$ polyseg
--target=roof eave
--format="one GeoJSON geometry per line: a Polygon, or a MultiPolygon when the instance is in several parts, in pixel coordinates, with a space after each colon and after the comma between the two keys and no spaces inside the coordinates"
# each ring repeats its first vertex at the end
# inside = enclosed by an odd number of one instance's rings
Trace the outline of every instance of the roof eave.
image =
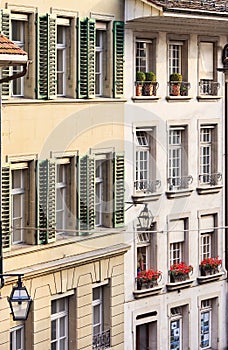
{"type": "Polygon", "coordinates": [[[28,57],[27,55],[9,54],[0,54],[0,67],[8,66],[21,65],[22,65],[28,62],[28,57]]]}

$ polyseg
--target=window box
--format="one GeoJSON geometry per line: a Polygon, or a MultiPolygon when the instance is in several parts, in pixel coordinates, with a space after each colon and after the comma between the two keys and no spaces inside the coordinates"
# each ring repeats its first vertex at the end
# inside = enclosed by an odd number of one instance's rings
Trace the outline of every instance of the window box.
{"type": "Polygon", "coordinates": [[[137,81],[135,82],[136,90],[136,96],[148,96],[146,97],[152,96],[156,96],[157,90],[159,86],[158,82],[144,81],[137,81]]]}
{"type": "Polygon", "coordinates": [[[184,281],[175,282],[171,282],[166,284],[167,290],[170,291],[178,290],[186,288],[191,287],[191,286],[194,281],[193,279],[188,279],[184,281]]]}
{"type": "Polygon", "coordinates": [[[163,285],[157,285],[150,288],[144,289],[138,290],[138,289],[133,291],[133,296],[134,294],[135,299],[138,299],[155,295],[160,293],[163,287],[163,285]]]}
{"type": "Polygon", "coordinates": [[[220,279],[220,277],[224,275],[224,272],[220,271],[222,272],[217,271],[212,274],[206,275],[202,275],[197,277],[197,280],[199,284],[202,284],[215,281],[220,279]]]}

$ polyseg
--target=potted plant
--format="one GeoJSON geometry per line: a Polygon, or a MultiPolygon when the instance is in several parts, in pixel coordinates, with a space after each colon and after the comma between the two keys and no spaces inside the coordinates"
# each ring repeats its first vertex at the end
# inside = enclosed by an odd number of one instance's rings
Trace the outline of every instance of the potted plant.
{"type": "Polygon", "coordinates": [[[146,78],[145,73],[141,71],[137,71],[136,74],[136,96],[142,96],[142,90],[143,84],[146,78]]]}
{"type": "Polygon", "coordinates": [[[175,96],[180,96],[180,88],[182,80],[182,75],[179,73],[172,73],[170,76],[170,95],[175,96]]]}
{"type": "Polygon", "coordinates": [[[146,72],[145,75],[145,81],[143,90],[144,90],[143,94],[146,96],[149,96],[156,95],[156,75],[155,73],[151,71],[152,72],[146,72]]]}
{"type": "Polygon", "coordinates": [[[162,272],[158,270],[149,269],[147,270],[139,271],[136,278],[137,285],[137,289],[141,289],[144,285],[147,288],[151,288],[155,285],[157,285],[158,281],[161,277],[162,276],[162,272]]]}
{"type": "Polygon", "coordinates": [[[176,263],[170,266],[170,270],[169,271],[171,282],[175,282],[184,281],[189,278],[189,272],[190,274],[193,270],[193,269],[192,265],[188,265],[183,262],[179,262],[181,263],[176,263]]]}
{"type": "Polygon", "coordinates": [[[204,276],[213,274],[218,273],[218,270],[222,263],[222,260],[217,257],[215,258],[206,258],[201,261],[200,266],[201,275],[204,276]]]}

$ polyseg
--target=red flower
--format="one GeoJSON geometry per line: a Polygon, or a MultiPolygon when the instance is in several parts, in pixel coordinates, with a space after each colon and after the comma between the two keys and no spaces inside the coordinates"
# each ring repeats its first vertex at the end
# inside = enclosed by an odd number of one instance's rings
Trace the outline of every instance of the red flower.
{"type": "Polygon", "coordinates": [[[193,271],[193,269],[192,265],[187,265],[183,262],[179,262],[181,263],[176,263],[170,266],[170,270],[169,273],[175,275],[184,275],[189,273],[193,271]]]}
{"type": "Polygon", "coordinates": [[[148,283],[146,282],[156,281],[161,277],[162,273],[162,272],[158,270],[149,269],[147,270],[146,270],[138,272],[137,277],[136,279],[142,283],[148,283]]]}
{"type": "Polygon", "coordinates": [[[210,269],[217,268],[222,264],[222,260],[217,257],[215,258],[205,258],[205,259],[201,261],[200,266],[201,267],[205,269],[210,269]]]}

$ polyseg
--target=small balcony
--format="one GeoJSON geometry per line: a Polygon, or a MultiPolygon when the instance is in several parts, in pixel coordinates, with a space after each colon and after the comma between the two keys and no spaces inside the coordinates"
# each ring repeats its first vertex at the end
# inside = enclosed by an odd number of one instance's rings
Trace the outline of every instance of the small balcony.
{"type": "Polygon", "coordinates": [[[135,193],[132,196],[133,202],[138,204],[150,201],[157,200],[161,195],[161,193],[157,191],[161,186],[161,181],[159,180],[150,180],[152,181],[144,180],[138,180],[134,182],[135,193]]]}
{"type": "Polygon", "coordinates": [[[188,196],[191,194],[192,190],[190,187],[190,185],[193,181],[193,177],[190,175],[187,176],[177,177],[168,178],[167,180],[168,184],[168,189],[166,192],[167,197],[170,198],[179,197],[188,196]]]}
{"type": "Polygon", "coordinates": [[[222,187],[222,175],[219,171],[218,173],[206,174],[200,174],[199,177],[199,185],[197,188],[197,192],[200,194],[216,193],[220,191],[222,187]]]}
{"type": "Polygon", "coordinates": [[[107,330],[100,333],[101,334],[93,335],[93,342],[92,349],[95,350],[101,350],[110,348],[110,330],[107,330]]]}
{"type": "Polygon", "coordinates": [[[214,81],[210,79],[201,79],[199,83],[199,94],[203,96],[218,96],[218,91],[220,87],[220,85],[219,83],[214,81]]]}

